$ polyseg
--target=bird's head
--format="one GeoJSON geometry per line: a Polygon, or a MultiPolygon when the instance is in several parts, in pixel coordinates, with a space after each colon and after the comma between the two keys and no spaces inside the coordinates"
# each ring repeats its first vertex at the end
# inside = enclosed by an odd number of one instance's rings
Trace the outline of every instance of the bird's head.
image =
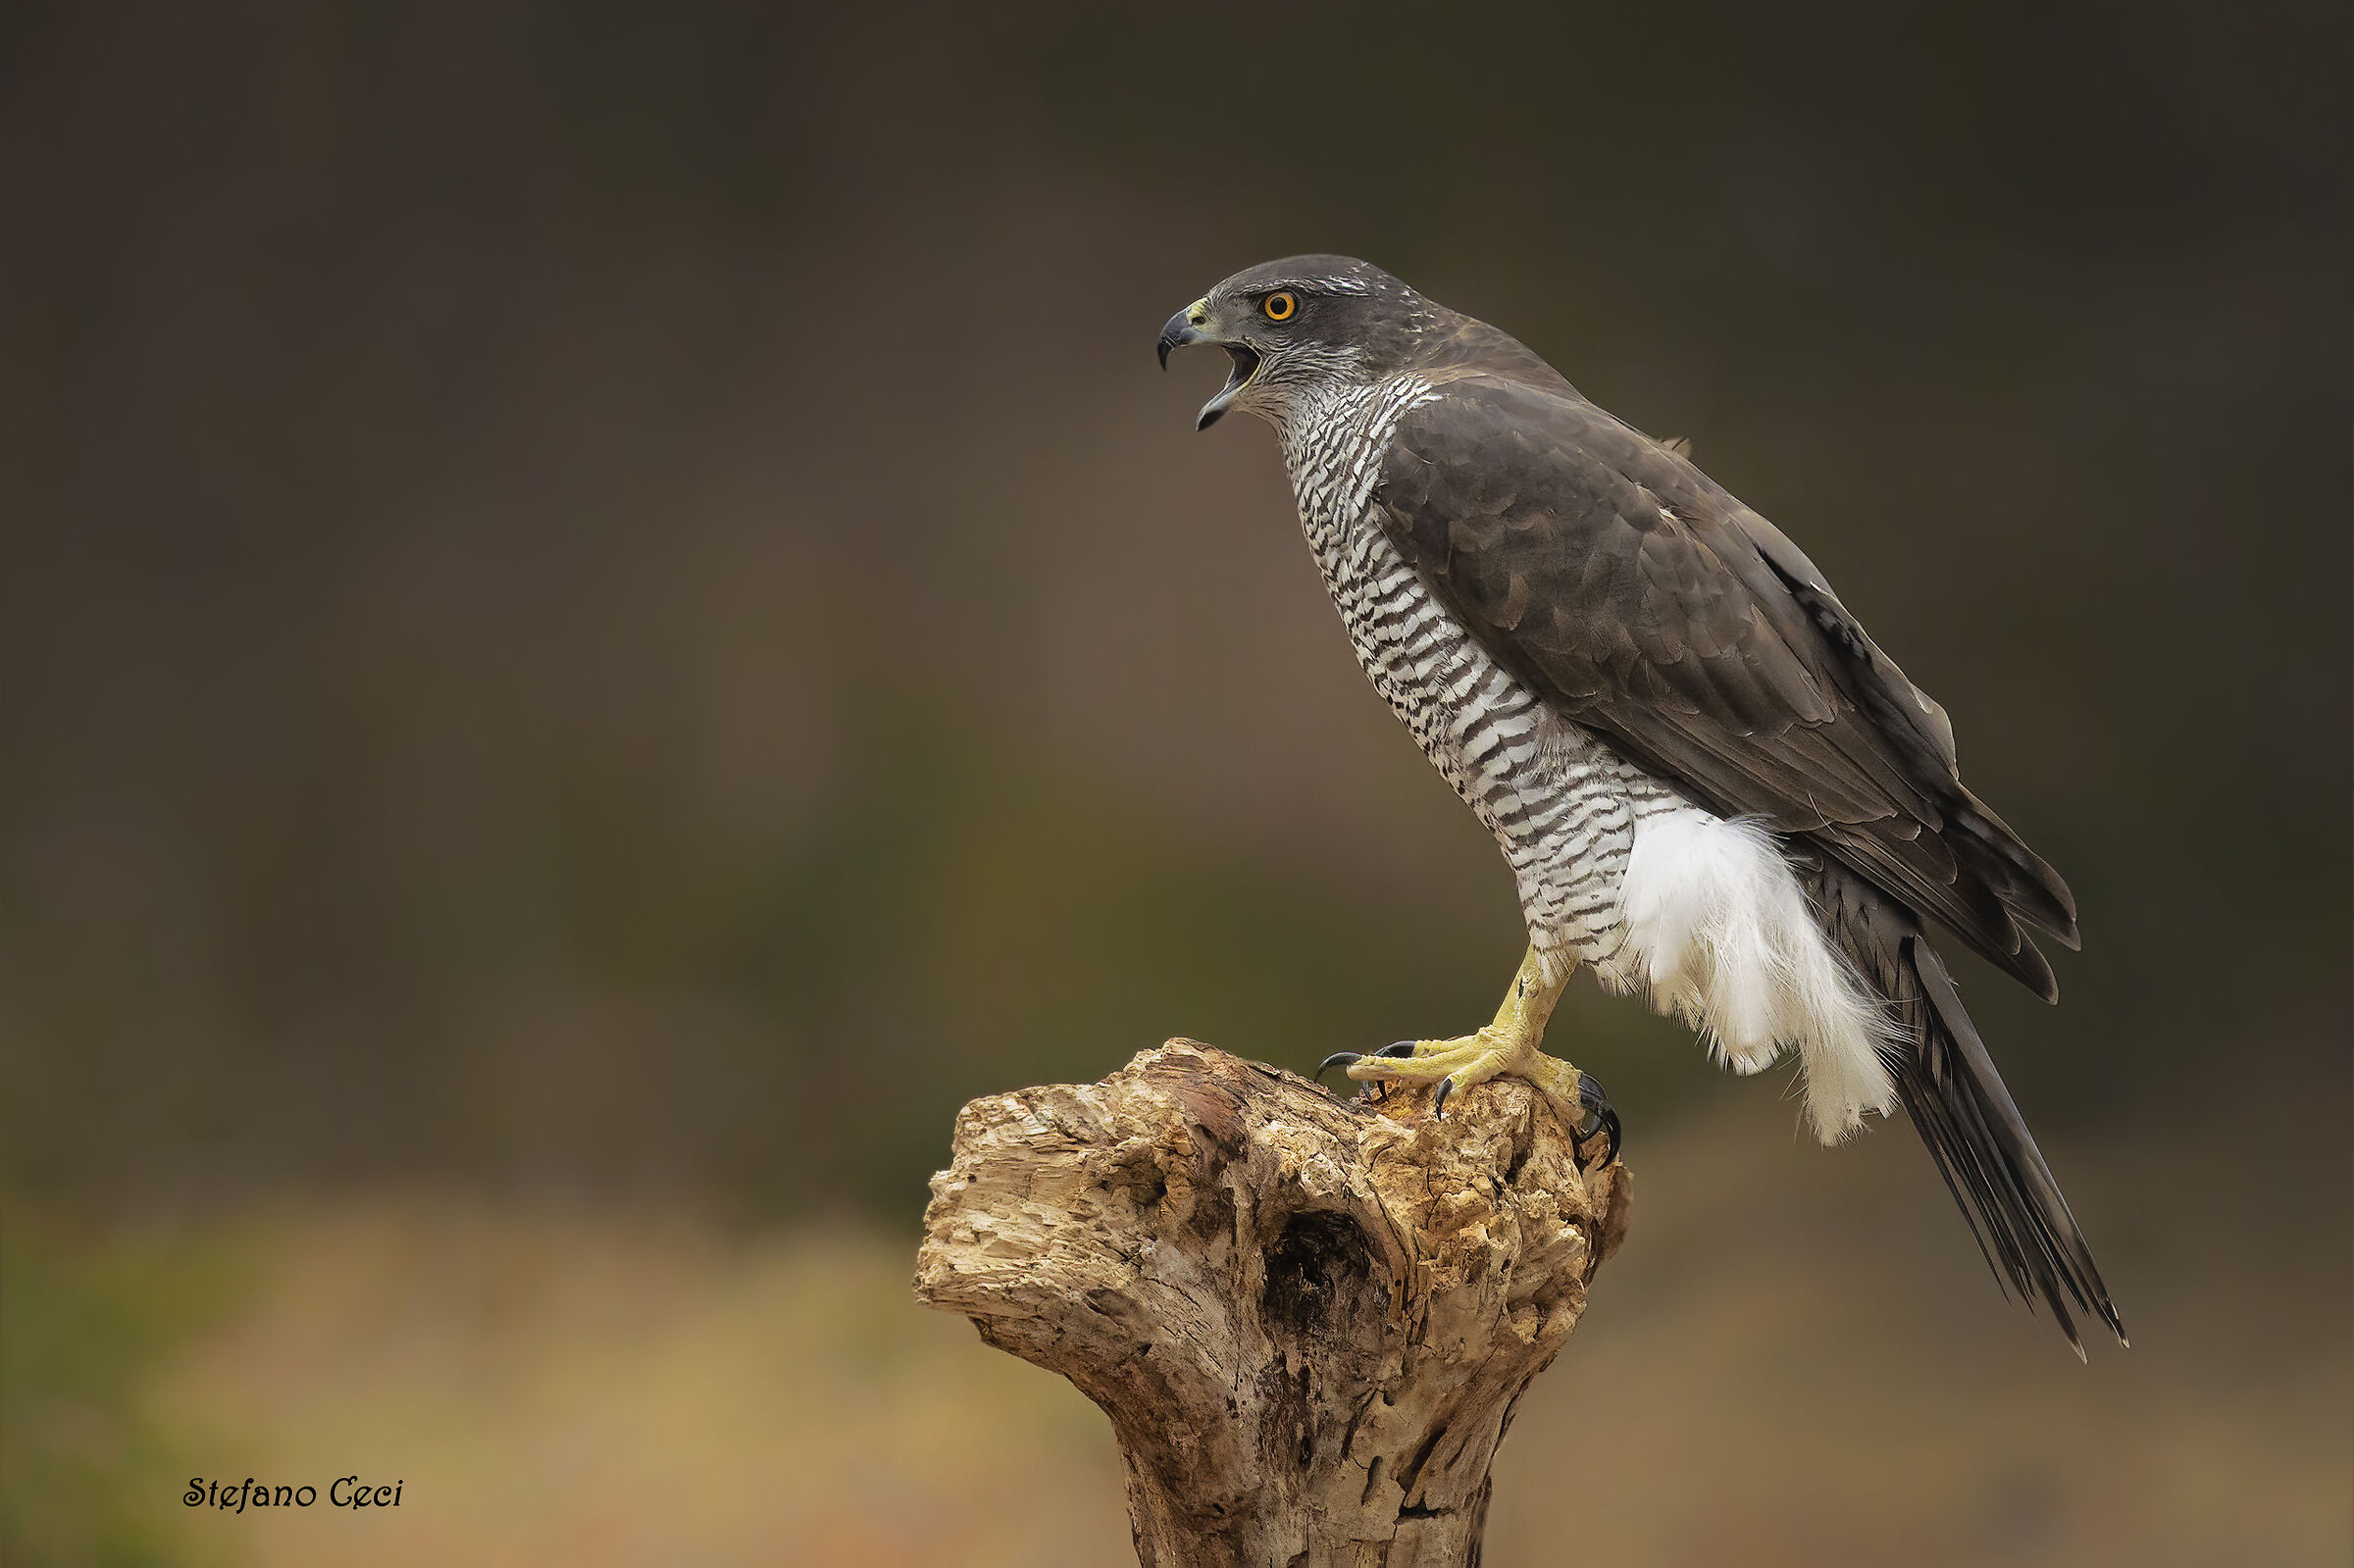
{"type": "Polygon", "coordinates": [[[1339,256],[1308,255],[1264,263],[1232,276],[1168,320],[1157,342],[1163,368],[1173,348],[1203,344],[1225,348],[1233,363],[1226,384],[1201,411],[1196,429],[1205,429],[1231,408],[1253,413],[1280,425],[1303,391],[1337,380],[1368,384],[1412,362],[1419,348],[1452,317],[1386,273],[1364,262],[1339,256]]]}

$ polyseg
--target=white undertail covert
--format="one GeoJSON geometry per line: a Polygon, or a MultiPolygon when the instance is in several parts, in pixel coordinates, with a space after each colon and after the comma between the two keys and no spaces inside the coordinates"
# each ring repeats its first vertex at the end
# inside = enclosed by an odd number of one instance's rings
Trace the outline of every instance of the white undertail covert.
{"type": "Polygon", "coordinates": [[[1889,1114],[1896,1088],[1881,1050],[1895,1043],[1894,1026],[1823,934],[1773,835],[1754,823],[1726,820],[1690,805],[1640,820],[1620,882],[1624,944],[1596,970],[1612,988],[1647,995],[1654,1006],[1705,1033],[1718,1061],[1742,1075],[1761,1071],[1794,1046],[1804,1075],[1808,1118],[1820,1140],[1834,1143],[1858,1130],[1866,1113],[1889,1114]]]}

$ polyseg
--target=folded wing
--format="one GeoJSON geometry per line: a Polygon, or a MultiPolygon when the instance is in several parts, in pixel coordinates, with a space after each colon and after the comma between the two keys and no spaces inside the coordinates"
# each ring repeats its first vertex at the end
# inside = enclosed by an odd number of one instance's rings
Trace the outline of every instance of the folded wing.
{"type": "Polygon", "coordinates": [[[1802,836],[1890,897],[1944,927],[2049,1001],[2057,984],[2027,926],[2075,946],[2074,902],[2061,878],[1961,784],[1948,718],[1869,638],[1801,550],[1676,453],[1557,385],[1476,374],[1450,381],[1400,425],[1374,494],[1386,531],[1442,601],[1485,647],[1562,713],[1610,738],[1631,758],[1721,815],[1756,818],[1778,833],[1802,836]]]}

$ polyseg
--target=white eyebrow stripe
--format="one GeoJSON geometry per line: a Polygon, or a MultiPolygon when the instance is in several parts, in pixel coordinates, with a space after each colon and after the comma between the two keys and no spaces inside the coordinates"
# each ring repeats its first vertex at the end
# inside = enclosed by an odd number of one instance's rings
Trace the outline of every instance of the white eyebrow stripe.
{"type": "Polygon", "coordinates": [[[1361,295],[1373,292],[1372,285],[1358,279],[1340,278],[1270,280],[1251,286],[1246,292],[1268,293],[1287,290],[1311,294],[1345,294],[1361,295]]]}

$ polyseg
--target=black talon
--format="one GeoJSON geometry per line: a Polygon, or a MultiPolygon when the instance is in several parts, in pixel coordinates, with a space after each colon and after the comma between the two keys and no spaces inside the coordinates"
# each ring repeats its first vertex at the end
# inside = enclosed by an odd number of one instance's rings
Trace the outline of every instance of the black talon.
{"type": "Polygon", "coordinates": [[[1345,1068],[1363,1059],[1360,1053],[1344,1051],[1335,1053],[1324,1060],[1316,1070],[1313,1079],[1320,1085],[1324,1074],[1336,1066],[1345,1068]]]}
{"type": "Polygon", "coordinates": [[[1598,1165],[1584,1167],[1591,1170],[1607,1167],[1615,1160],[1621,1145],[1621,1123],[1603,1087],[1591,1076],[1580,1071],[1579,1100],[1582,1107],[1595,1115],[1595,1126],[1592,1132],[1580,1134],[1573,1130],[1573,1144],[1581,1158],[1585,1144],[1598,1135],[1606,1140],[1605,1153],[1598,1165]]]}
{"type": "Polygon", "coordinates": [[[1401,1040],[1381,1048],[1372,1054],[1378,1057],[1397,1058],[1412,1058],[1416,1052],[1416,1042],[1411,1040],[1401,1040]]]}
{"type": "Polygon", "coordinates": [[[1443,1121],[1445,1104],[1454,1087],[1455,1080],[1450,1075],[1439,1082],[1434,1103],[1434,1117],[1443,1121]]]}

